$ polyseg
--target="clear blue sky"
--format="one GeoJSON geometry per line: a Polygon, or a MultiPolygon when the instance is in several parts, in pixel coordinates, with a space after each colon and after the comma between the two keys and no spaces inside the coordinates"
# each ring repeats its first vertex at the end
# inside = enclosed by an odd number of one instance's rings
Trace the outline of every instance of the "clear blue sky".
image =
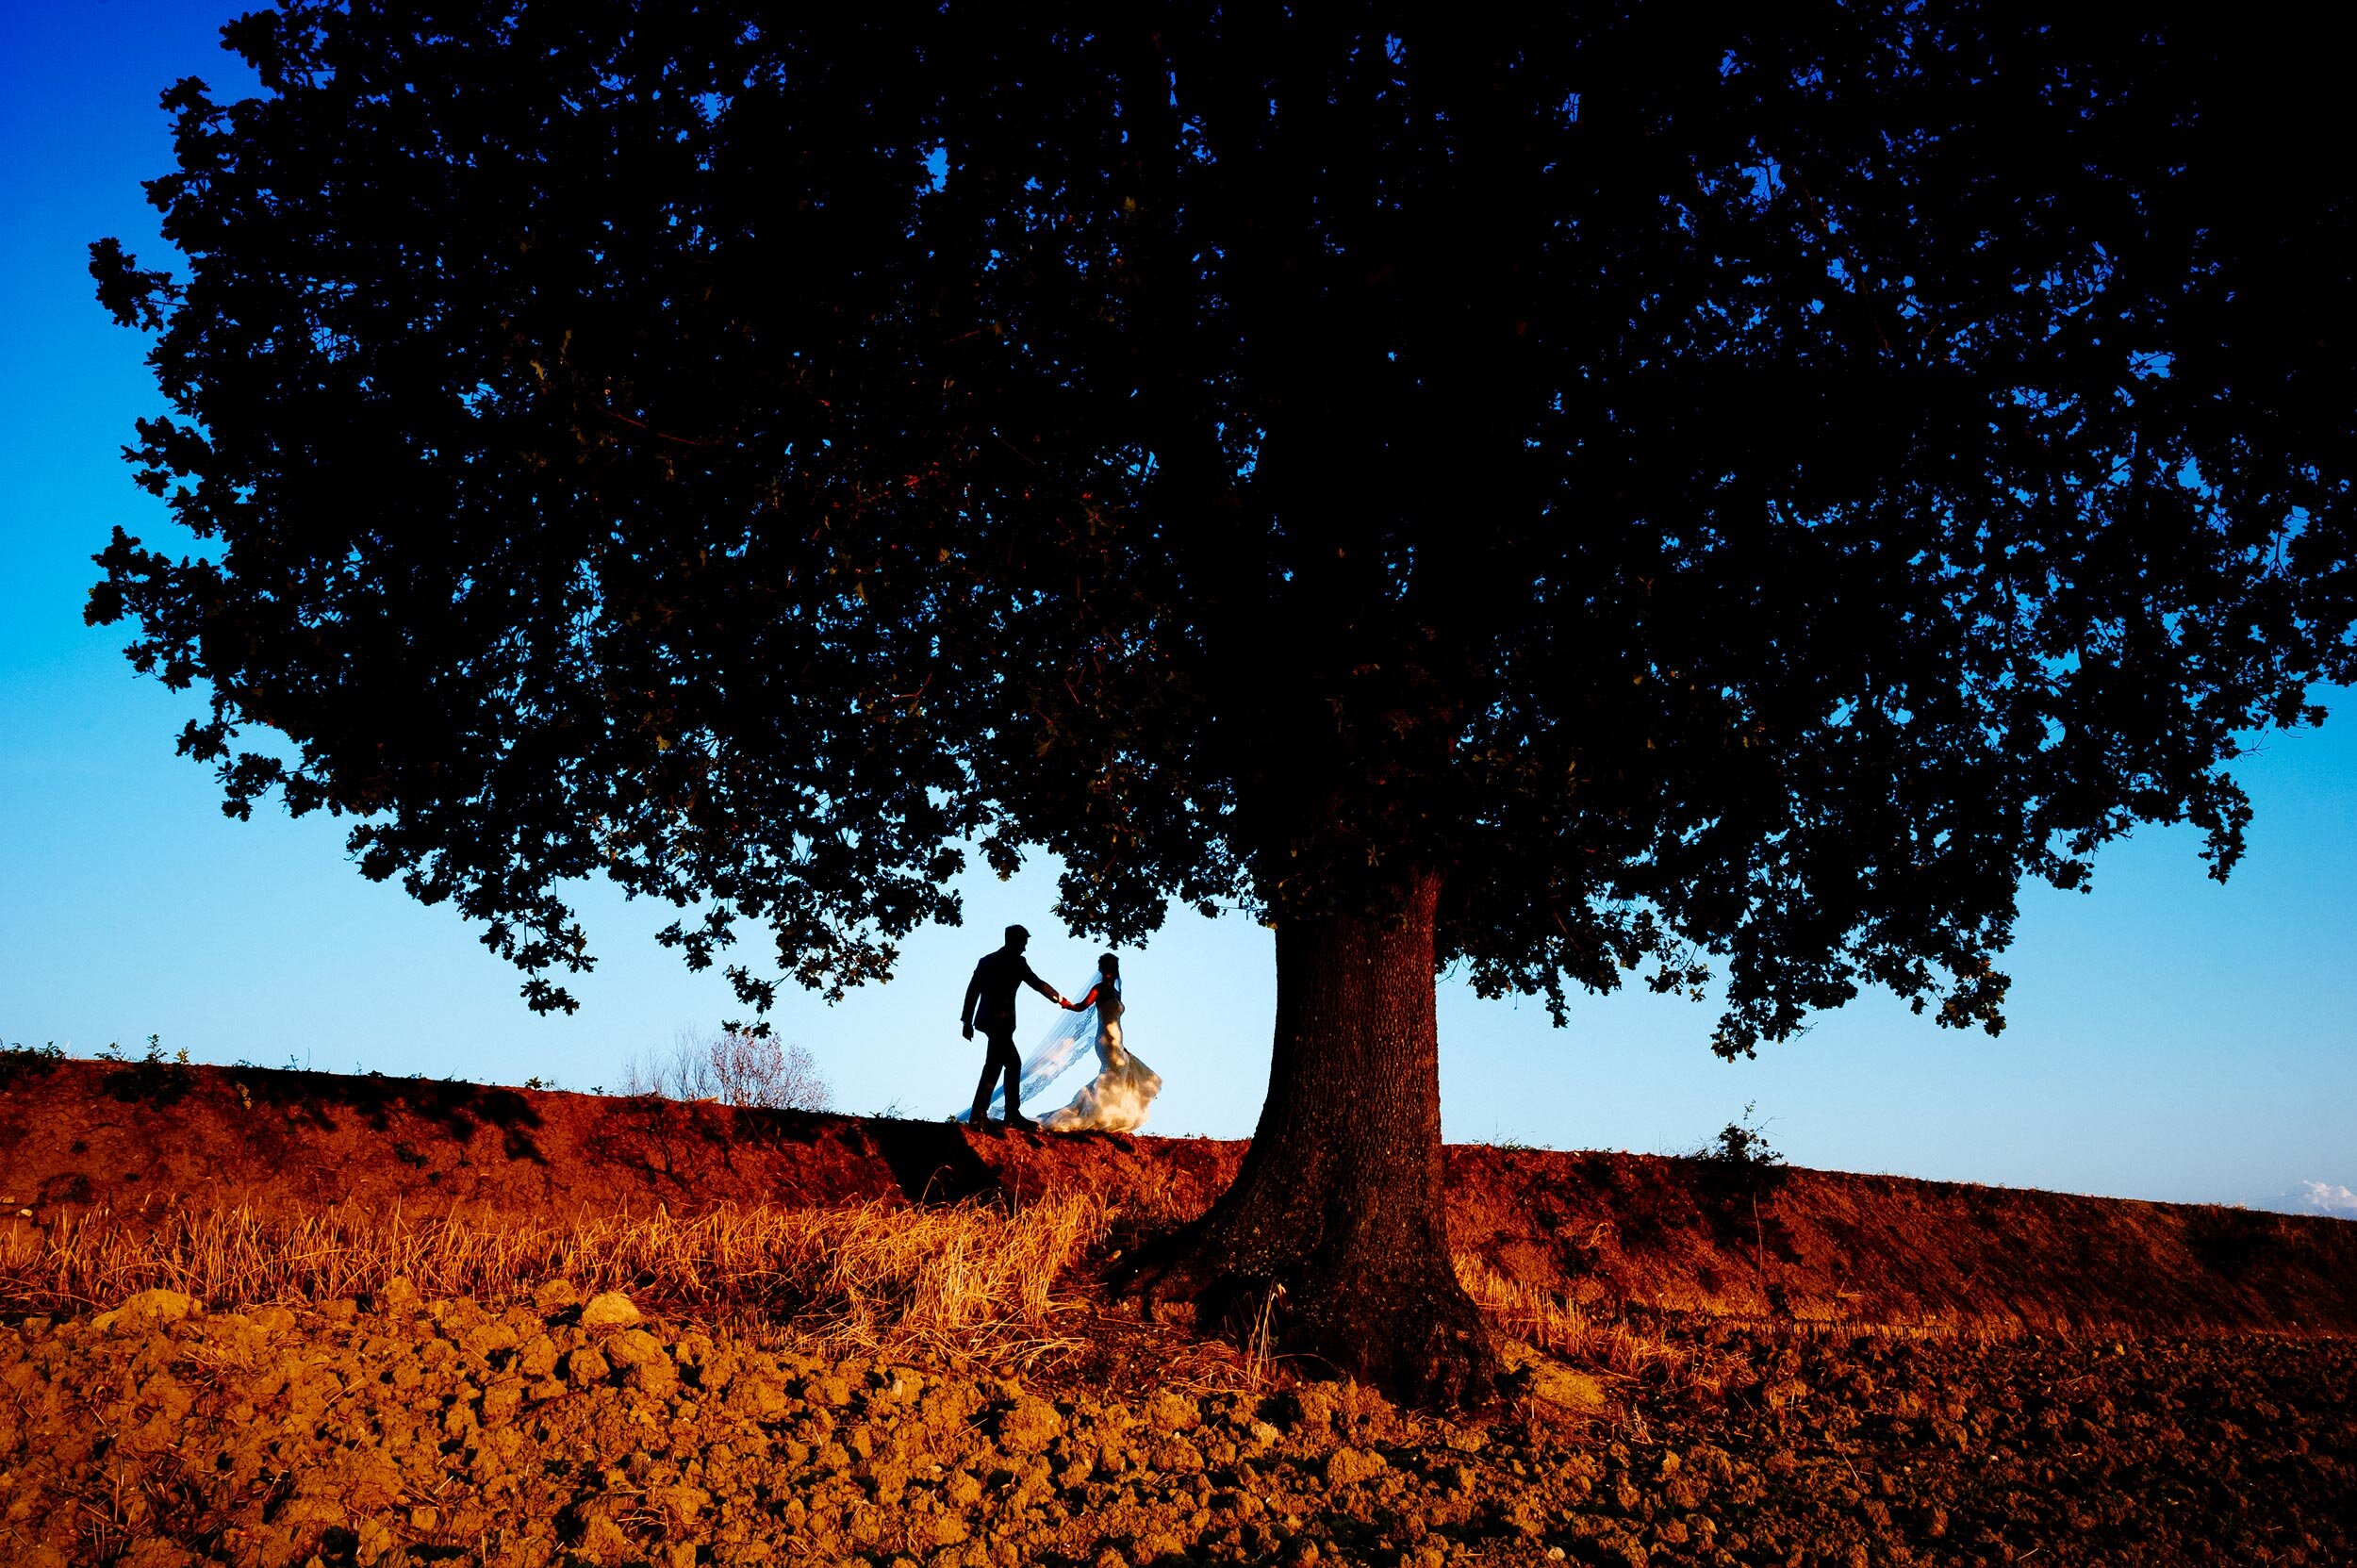
{"type": "MultiPolygon", "coordinates": [[[[79,608],[111,523],[157,541],[172,532],[117,456],[136,416],[159,410],[137,336],[113,328],[91,300],[84,246],[115,234],[152,266],[167,259],[137,184],[170,165],[158,91],[184,74],[232,91],[247,79],[214,39],[221,9],[182,0],[0,4],[0,1039],[96,1048],[156,1033],[201,1060],[614,1085],[625,1057],[736,1012],[719,982],[691,976],[650,939],[664,916],[593,892],[587,907],[602,961],[574,1017],[536,1018],[458,917],[366,882],[345,862],[334,823],[223,819],[210,776],[173,755],[173,735],[198,702],[132,675],[115,633],[85,629],[79,608]]],[[[2109,1194],[2309,1210],[2322,1189],[2357,1188],[2357,703],[2332,696],[2348,713],[2324,731],[2274,738],[2243,770],[2258,809],[2250,859],[2226,888],[2204,880],[2191,833],[2150,830],[2102,855],[2092,896],[2025,892],[2009,1031],[2000,1039],[1940,1031],[1873,997],[1749,1063],[1723,1065],[1706,1050],[1713,1009],[1639,995],[1582,1002],[1560,1032],[1536,1004],[1485,1003],[1444,982],[1442,998],[1443,1098],[1450,1138],[1661,1151],[1694,1147],[1755,1100],[1773,1144],[1805,1164],[2109,1194]]],[[[980,1059],[953,1023],[965,971],[1009,919],[1030,924],[1042,971],[1077,984],[1096,949],[1051,928],[1048,871],[1036,867],[1010,884],[972,881],[966,928],[919,935],[895,982],[833,1007],[790,995],[777,1021],[816,1052],[845,1109],[944,1114],[968,1094],[980,1059]]],[[[1248,1133],[1265,1084],[1274,979],[1269,936],[1247,919],[1183,916],[1128,964],[1133,1044],[1166,1078],[1157,1131],[1229,1136],[1248,1133]]]]}

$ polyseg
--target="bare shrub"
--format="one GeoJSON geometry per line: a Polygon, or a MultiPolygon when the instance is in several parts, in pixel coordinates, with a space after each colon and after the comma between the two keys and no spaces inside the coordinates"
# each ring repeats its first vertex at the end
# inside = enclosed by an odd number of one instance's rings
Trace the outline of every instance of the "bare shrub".
{"type": "Polygon", "coordinates": [[[709,1042],[708,1054],[720,1099],[733,1105],[814,1111],[826,1109],[832,1094],[811,1052],[799,1043],[784,1045],[773,1035],[756,1035],[745,1031],[723,1031],[709,1042]]]}
{"type": "Polygon", "coordinates": [[[625,1096],[686,1100],[717,1098],[711,1082],[708,1054],[701,1038],[689,1031],[681,1030],[668,1049],[654,1048],[629,1056],[623,1065],[621,1087],[625,1096]]]}
{"type": "Polygon", "coordinates": [[[668,1050],[652,1050],[625,1062],[622,1088],[625,1094],[682,1100],[715,1100],[734,1106],[812,1111],[827,1109],[832,1093],[810,1050],[799,1044],[785,1044],[773,1035],[739,1029],[726,1029],[707,1036],[682,1030],[668,1050]]]}

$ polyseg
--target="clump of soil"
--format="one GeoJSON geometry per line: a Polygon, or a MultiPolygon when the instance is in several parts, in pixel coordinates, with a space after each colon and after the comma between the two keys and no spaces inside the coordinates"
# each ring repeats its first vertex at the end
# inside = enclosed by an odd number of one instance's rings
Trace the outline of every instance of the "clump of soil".
{"type": "Polygon", "coordinates": [[[830,1358],[809,1343],[645,1318],[618,1294],[590,1298],[560,1280],[508,1305],[419,1300],[397,1283],[370,1301],[206,1313],[187,1297],[150,1291],[100,1316],[0,1329],[0,1555],[19,1565],[557,1564],[825,1562],[966,1568],[1044,1562],[1118,1568],[1193,1562],[1722,1564],[2348,1562],[2357,1551],[2357,1411],[2349,1400],[2357,1349],[2343,1342],[2257,1338],[2103,1343],[1897,1336],[1689,1324],[1691,1360],[1716,1378],[1613,1388],[1528,1357],[1516,1398],[1478,1419],[1422,1417],[1351,1385],[1209,1389],[1136,1378],[1116,1387],[1006,1376],[950,1358],[830,1358]]]}

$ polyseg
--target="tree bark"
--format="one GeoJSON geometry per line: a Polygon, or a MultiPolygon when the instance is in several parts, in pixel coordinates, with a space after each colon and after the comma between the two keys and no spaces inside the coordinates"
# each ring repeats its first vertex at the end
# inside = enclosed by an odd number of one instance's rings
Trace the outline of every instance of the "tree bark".
{"type": "Polygon", "coordinates": [[[1192,1232],[1177,1241],[1178,1259],[1162,1280],[1195,1285],[1200,1323],[1247,1341],[1264,1326],[1274,1348],[1310,1355],[1411,1403],[1476,1404],[1492,1392],[1495,1355],[1475,1307],[1456,1279],[1447,1240],[1438,1081],[1434,926],[1440,878],[1422,874],[1390,889],[1378,909],[1281,922],[1277,929],[1277,1014],[1271,1084],[1259,1125],[1236,1181],[1192,1232]]]}

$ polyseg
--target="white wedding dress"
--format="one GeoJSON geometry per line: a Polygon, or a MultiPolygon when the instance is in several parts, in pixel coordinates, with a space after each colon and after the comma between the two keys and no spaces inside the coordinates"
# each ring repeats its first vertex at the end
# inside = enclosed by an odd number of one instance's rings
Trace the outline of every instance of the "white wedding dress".
{"type": "MultiPolygon", "coordinates": [[[[1031,1100],[1073,1065],[1083,1043],[1094,1043],[1099,1071],[1067,1104],[1037,1118],[1041,1129],[1056,1132],[1134,1131],[1142,1128],[1162,1083],[1159,1076],[1127,1050],[1123,1036],[1124,1004],[1118,980],[1093,979],[1097,999],[1092,1006],[1063,1015],[1025,1062],[1019,1090],[1024,1100],[1031,1100]]],[[[1003,1094],[994,1094],[989,1114],[1004,1115],[1003,1094]]],[[[971,1113],[962,1113],[955,1119],[965,1120],[971,1113]]]]}
{"type": "Polygon", "coordinates": [[[1104,982],[1100,987],[1098,1000],[1089,1011],[1096,1015],[1095,1044],[1100,1070],[1068,1104],[1039,1118],[1042,1129],[1061,1132],[1099,1131],[1133,1132],[1143,1126],[1162,1083],[1159,1076],[1127,1050],[1123,1038],[1122,1004],[1117,982],[1104,982]]]}

